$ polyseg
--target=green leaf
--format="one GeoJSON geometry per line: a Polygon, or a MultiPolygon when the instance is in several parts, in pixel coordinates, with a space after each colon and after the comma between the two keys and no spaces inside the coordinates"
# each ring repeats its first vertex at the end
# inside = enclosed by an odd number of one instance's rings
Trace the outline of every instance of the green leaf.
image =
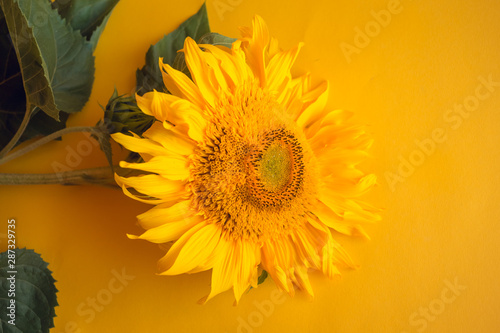
{"type": "Polygon", "coordinates": [[[6,22],[0,9],[0,96],[3,96],[0,99],[0,148],[6,146],[19,127],[26,111],[26,96],[23,85],[23,80],[15,52],[8,31],[6,22]]]}
{"type": "Polygon", "coordinates": [[[3,74],[7,69],[8,77],[4,76],[0,85],[0,92],[2,92],[2,111],[5,104],[9,106],[5,111],[12,112],[22,112],[23,115],[26,108],[26,103],[38,107],[54,119],[58,119],[58,111],[55,102],[53,93],[50,87],[50,81],[41,53],[34,36],[34,31],[29,25],[27,20],[19,6],[14,0],[0,0],[0,6],[4,15],[4,20],[2,20],[2,35],[0,36],[2,47],[2,55],[7,55],[5,63],[2,64],[3,74]],[[24,84],[25,98],[25,103],[19,108],[18,102],[23,101],[19,93],[20,83],[24,84]],[[9,94],[12,89],[16,94],[14,95],[9,94]],[[12,54],[16,55],[16,60],[12,59],[12,54]],[[22,76],[23,80],[19,81],[19,76],[22,76]],[[8,29],[9,35],[4,31],[8,29]]]}
{"type": "Polygon", "coordinates": [[[0,16],[0,59],[5,58],[5,62],[0,60],[0,73],[4,73],[0,83],[0,95],[5,96],[0,103],[0,125],[3,130],[0,134],[0,145],[5,146],[17,130],[27,110],[35,111],[20,142],[39,134],[48,134],[65,127],[66,116],[61,116],[63,123],[59,123],[59,111],[76,112],[81,110],[89,98],[94,78],[93,44],[85,39],[59,16],[58,12],[51,8],[50,2],[34,0],[0,0],[0,6],[5,16],[0,16]],[[41,110],[55,120],[50,119],[36,110],[41,110]],[[22,97],[23,89],[26,96],[22,97]],[[11,54],[16,54],[15,60],[11,54]]]}
{"type": "Polygon", "coordinates": [[[267,279],[268,275],[267,271],[263,270],[261,274],[258,279],[258,285],[262,284],[266,279],[267,279]]]}
{"type": "MultiPolygon", "coordinates": [[[[262,270],[261,274],[258,279],[258,285],[262,284],[266,279],[267,279],[268,275],[267,271],[263,270],[262,270]]],[[[247,292],[247,293],[251,291],[253,289],[252,285],[247,292]]]]}
{"type": "Polygon", "coordinates": [[[92,53],[92,46],[76,31],[61,18],[56,10],[53,10],[47,1],[29,0],[18,0],[19,6],[30,24],[33,28],[34,36],[43,58],[45,67],[58,109],[67,112],[76,112],[81,110],[89,98],[94,78],[94,59],[92,53]],[[45,24],[36,24],[43,19],[45,24]]]}
{"type": "Polygon", "coordinates": [[[232,38],[222,35],[218,33],[211,32],[204,35],[199,39],[197,43],[200,44],[207,44],[224,46],[230,48],[232,47],[232,43],[233,43],[237,40],[236,38],[232,38]]]}
{"type": "Polygon", "coordinates": [[[189,36],[195,40],[197,40],[201,37],[210,32],[210,30],[205,2],[201,7],[198,12],[189,18],[184,22],[175,30],[162,38],[158,43],[150,47],[146,55],[146,64],[142,69],[138,69],[136,73],[136,79],[137,83],[136,90],[141,95],[154,89],[161,91],[165,91],[158,58],[163,57],[163,62],[172,66],[177,55],[177,51],[183,48],[185,38],[189,36]]]}
{"type": "MultiPolygon", "coordinates": [[[[15,326],[8,323],[9,317],[1,316],[1,321],[2,327],[5,332],[16,332],[27,333],[31,332],[35,333],[42,332],[42,327],[40,318],[36,314],[33,310],[32,310],[25,304],[16,302],[16,317],[15,326]]],[[[2,309],[4,309],[9,306],[9,299],[0,299],[0,305],[2,309]]],[[[4,281],[0,281],[0,288],[4,293],[4,281]]]]}
{"type": "Polygon", "coordinates": [[[93,50],[95,50],[97,46],[97,44],[103,31],[104,31],[105,26],[106,26],[110,16],[111,16],[111,10],[104,18],[102,21],[96,28],[92,33],[90,40],[89,40],[92,46],[93,50]]]}
{"type": "MultiPolygon", "coordinates": [[[[46,1],[30,0],[0,0],[6,17],[10,35],[14,41],[24,37],[22,42],[14,43],[14,48],[17,50],[29,43],[31,47],[38,49],[42,59],[38,61],[43,69],[42,74],[49,83],[52,90],[55,103],[58,109],[67,112],[75,112],[81,110],[89,97],[93,81],[94,63],[91,44],[83,39],[80,34],[72,29],[46,1]],[[22,30],[16,29],[15,25],[20,23],[24,23],[22,30]],[[32,31],[31,35],[25,37],[27,31],[32,31]],[[9,19],[13,21],[11,25],[9,19]]],[[[25,84],[33,80],[23,73],[25,84]]],[[[39,107],[48,113],[44,105],[29,103],[39,107]]],[[[18,60],[22,58],[23,53],[18,53],[18,60]]],[[[37,72],[41,72],[39,66],[37,72]]]]}
{"type": "MultiPolygon", "coordinates": [[[[10,299],[15,299],[16,312],[15,321],[17,329],[21,332],[49,332],[50,328],[55,326],[53,320],[55,314],[55,308],[58,304],[56,295],[57,291],[52,273],[48,268],[48,264],[36,253],[32,250],[20,249],[15,249],[15,268],[9,267],[10,263],[8,255],[13,251],[0,253],[0,292],[4,297],[0,298],[0,305],[4,310],[10,303],[10,299]],[[13,275],[15,275],[15,298],[11,297],[7,297],[11,284],[7,279],[13,275]],[[17,274],[9,273],[16,270],[17,274]]],[[[9,332],[16,332],[8,322],[11,318],[8,317],[6,312],[2,310],[0,317],[2,324],[2,328],[9,332]]]]}
{"type": "Polygon", "coordinates": [[[89,40],[95,50],[98,40],[110,16],[112,11],[119,0],[57,0],[52,3],[53,8],[56,8],[61,16],[71,25],[74,30],[79,30],[82,36],[89,40]]]}
{"type": "MultiPolygon", "coordinates": [[[[69,113],[61,112],[59,115],[59,121],[57,121],[52,118],[48,116],[43,112],[34,112],[29,122],[28,126],[24,132],[19,142],[23,142],[32,138],[39,136],[45,136],[63,129],[66,128],[66,122],[69,117],[69,113]]],[[[56,140],[61,140],[61,138],[57,138],[56,140]]]]}

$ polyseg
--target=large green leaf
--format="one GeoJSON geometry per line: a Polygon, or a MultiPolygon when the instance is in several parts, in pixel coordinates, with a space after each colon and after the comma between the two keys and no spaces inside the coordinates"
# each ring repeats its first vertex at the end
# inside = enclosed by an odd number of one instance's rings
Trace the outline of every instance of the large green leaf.
{"type": "Polygon", "coordinates": [[[67,112],[76,112],[81,110],[89,98],[94,78],[94,61],[91,44],[86,40],[60,17],[57,11],[53,9],[47,1],[31,0],[18,0],[19,7],[32,27],[34,36],[43,58],[45,67],[58,109],[67,112]],[[44,24],[40,24],[43,18],[44,24]]]}
{"type": "MultiPolygon", "coordinates": [[[[15,249],[15,267],[11,267],[8,261],[8,252],[0,253],[0,290],[1,294],[7,296],[10,288],[10,281],[6,279],[15,274],[15,297],[16,312],[15,327],[21,332],[49,332],[50,328],[54,326],[53,319],[55,315],[55,308],[58,304],[56,295],[57,291],[52,273],[48,268],[48,264],[37,254],[33,250],[19,249],[15,249]],[[16,271],[16,274],[10,273],[12,271],[16,271]]],[[[3,329],[7,332],[16,332],[8,322],[11,318],[8,317],[6,312],[2,311],[0,317],[3,329]]],[[[0,305],[4,310],[9,304],[11,297],[2,297],[0,300],[0,305]]]]}
{"type": "Polygon", "coordinates": [[[162,38],[158,43],[150,47],[146,55],[146,64],[142,69],[138,69],[136,73],[137,86],[136,90],[141,95],[154,89],[161,91],[165,90],[159,65],[159,58],[162,57],[164,62],[172,66],[177,55],[177,51],[183,48],[185,38],[189,36],[195,40],[199,39],[210,31],[205,2],[201,7],[198,12],[189,18],[184,22],[175,30],[162,38]]]}
{"type": "Polygon", "coordinates": [[[0,94],[2,98],[0,105],[0,147],[6,146],[17,130],[26,112],[33,112],[27,128],[20,142],[39,134],[48,134],[65,127],[66,115],[59,117],[60,110],[69,113],[80,111],[89,98],[94,78],[94,59],[92,53],[95,44],[107,18],[106,14],[89,42],[76,31],[52,8],[49,1],[29,0],[0,0],[0,7],[5,15],[0,15],[0,59],[6,58],[5,62],[0,60],[0,71],[3,75],[0,82],[0,94]]]}
{"type": "Polygon", "coordinates": [[[23,85],[23,80],[15,50],[12,44],[3,12],[0,7],[0,97],[0,125],[0,147],[4,147],[14,135],[16,130],[20,125],[24,116],[26,105],[26,94],[23,85]]]}
{"type": "MultiPolygon", "coordinates": [[[[45,89],[52,89],[54,100],[58,110],[62,110],[66,112],[75,112],[81,110],[89,97],[93,81],[94,63],[91,44],[83,39],[80,34],[72,29],[59,15],[57,11],[52,9],[48,1],[28,0],[0,0],[4,11],[10,35],[14,43],[14,47],[18,53],[18,61],[21,60],[22,68],[24,60],[23,53],[19,50],[27,45],[31,48],[39,51],[41,58],[33,61],[37,66],[37,75],[43,75],[50,86],[44,86],[45,89]],[[41,64],[43,72],[39,69],[41,64]],[[19,29],[16,25],[22,25],[19,29]],[[26,32],[32,32],[27,36],[26,32]]],[[[38,83],[39,76],[34,80],[29,76],[23,75],[25,85],[34,81],[38,83]]],[[[48,113],[45,106],[30,102],[48,113]]]]}
{"type": "Polygon", "coordinates": [[[2,94],[2,110],[10,113],[17,112],[20,108],[23,115],[26,108],[25,103],[38,107],[55,119],[58,119],[58,112],[50,85],[50,81],[47,70],[43,63],[44,63],[42,55],[34,36],[34,32],[18,4],[11,0],[0,0],[0,6],[4,15],[1,26],[2,33],[0,37],[2,47],[1,52],[5,56],[6,61],[1,64],[2,73],[7,73],[2,79],[0,86],[0,91],[2,94]],[[23,101],[19,93],[19,89],[23,84],[27,101],[20,106],[18,101],[23,101]],[[9,94],[12,90],[16,93],[13,95],[9,94]],[[11,56],[16,54],[16,60],[11,56]],[[19,81],[19,77],[22,77],[22,81],[19,81]]]}
{"type": "MultiPolygon", "coordinates": [[[[38,136],[45,136],[60,130],[64,129],[66,126],[66,122],[69,118],[69,114],[64,112],[59,112],[59,122],[48,116],[43,112],[34,112],[25,131],[24,132],[20,140],[22,142],[38,136]]],[[[60,140],[61,138],[55,139],[60,140]]]]}
{"type": "Polygon", "coordinates": [[[94,49],[101,34],[110,16],[113,9],[119,0],[57,0],[52,3],[53,8],[57,8],[60,15],[67,20],[74,30],[79,30],[82,35],[90,41],[94,49]]]}

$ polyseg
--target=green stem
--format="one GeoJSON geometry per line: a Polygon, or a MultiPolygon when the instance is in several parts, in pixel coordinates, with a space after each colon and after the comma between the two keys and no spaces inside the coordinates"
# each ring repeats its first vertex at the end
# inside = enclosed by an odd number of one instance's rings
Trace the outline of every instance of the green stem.
{"type": "Polygon", "coordinates": [[[25,147],[7,156],[0,159],[0,165],[10,161],[27,153],[61,136],[69,133],[78,132],[97,132],[96,127],[81,126],[78,127],[71,127],[60,130],[40,139],[25,147]]]}
{"type": "MultiPolygon", "coordinates": [[[[114,175],[110,167],[96,167],[98,168],[93,168],[56,173],[36,174],[0,173],[0,185],[36,185],[51,184],[74,185],[100,185],[110,187],[118,187],[114,180],[114,175]]],[[[116,172],[122,169],[118,166],[114,166],[116,172]]]]}
{"type": "Polygon", "coordinates": [[[4,157],[7,153],[8,154],[17,143],[21,137],[25,130],[27,126],[30,119],[30,117],[34,109],[30,111],[30,106],[31,105],[27,104],[25,113],[22,121],[19,128],[15,134],[9,142],[0,152],[0,158],[4,157]]]}

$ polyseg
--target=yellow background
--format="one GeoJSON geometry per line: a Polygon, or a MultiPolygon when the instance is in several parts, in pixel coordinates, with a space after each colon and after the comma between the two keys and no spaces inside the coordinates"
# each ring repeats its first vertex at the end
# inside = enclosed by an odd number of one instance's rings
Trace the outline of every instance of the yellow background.
{"type": "MultiPolygon", "coordinates": [[[[379,184],[366,199],[384,208],[383,221],[369,228],[372,241],[337,237],[361,266],[358,271],[343,271],[343,279],[331,281],[319,274],[311,274],[316,298],[310,302],[302,293],[292,299],[272,294],[276,288],[271,280],[246,295],[237,307],[232,306],[234,296],[228,291],[201,307],[195,302],[209,292],[210,272],[172,277],[155,276],[156,262],[164,252],[154,244],[126,239],[125,233],[141,233],[134,217],[150,207],[123,196],[121,191],[87,186],[3,186],[0,191],[1,213],[0,235],[6,233],[7,218],[16,218],[18,246],[36,249],[49,262],[59,289],[54,332],[238,332],[416,332],[500,332],[500,291],[498,258],[500,237],[500,148],[500,86],[493,87],[487,98],[479,101],[475,110],[463,117],[453,111],[455,105],[473,101],[481,77],[500,83],[500,3],[496,1],[457,2],[453,1],[402,0],[386,26],[377,30],[373,14],[394,5],[389,1],[292,1],[208,0],[207,4],[212,30],[230,36],[239,36],[238,25],[249,25],[254,14],[260,14],[285,49],[301,41],[307,43],[295,66],[295,74],[311,71],[317,82],[327,79],[331,82],[329,106],[354,111],[358,122],[368,124],[375,141],[371,159],[362,167],[379,175],[379,184]],[[346,43],[356,47],[357,28],[370,31],[369,43],[347,58],[340,47],[346,43]],[[432,139],[434,129],[440,129],[445,136],[427,156],[416,143],[432,139]],[[86,302],[98,296],[106,304],[98,311],[93,310],[86,302]],[[123,271],[132,278],[123,285],[113,276],[123,271]],[[419,165],[405,172],[400,164],[411,159],[419,165]],[[457,283],[463,289],[451,291],[449,284],[457,283]],[[394,175],[399,173],[403,181],[394,183],[394,175]],[[430,311],[427,318],[419,311],[430,311]]],[[[91,98],[83,112],[71,118],[70,125],[94,125],[101,116],[100,104],[105,105],[115,86],[120,93],[130,93],[135,85],[135,68],[142,67],[147,48],[199,9],[201,1],[173,2],[120,0],[97,47],[95,82],[91,98]]],[[[0,168],[1,172],[53,172],[53,162],[65,163],[69,150],[88,147],[88,138],[82,134],[73,134],[0,168]]],[[[80,168],[106,165],[104,156],[94,145],[91,154],[74,163],[80,168]]],[[[116,161],[125,155],[115,147],[116,161]]],[[[483,86],[479,91],[484,95],[488,90],[483,86]]]]}

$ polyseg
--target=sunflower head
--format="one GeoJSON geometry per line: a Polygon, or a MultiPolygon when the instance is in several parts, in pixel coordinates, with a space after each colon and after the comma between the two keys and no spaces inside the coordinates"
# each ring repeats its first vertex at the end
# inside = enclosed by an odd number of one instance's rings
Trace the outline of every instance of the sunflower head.
{"type": "Polygon", "coordinates": [[[211,45],[198,45],[190,38],[186,38],[183,50],[192,79],[160,60],[164,82],[169,93],[153,91],[136,97],[140,110],[158,120],[140,137],[116,133],[113,138],[127,148],[142,155],[144,163],[121,162],[121,167],[142,170],[148,173],[141,176],[127,178],[116,176],[116,180],[127,196],[155,206],[138,217],[139,224],[147,230],[140,236],[128,236],[157,243],[170,243],[171,247],[159,263],[160,274],[167,275],[198,272],[212,269],[212,290],[204,301],[227,289],[233,289],[236,300],[251,286],[256,287],[260,270],[267,271],[279,288],[293,295],[295,288],[304,289],[312,296],[313,292],[308,279],[308,270],[320,270],[330,278],[339,273],[338,266],[354,267],[351,258],[334,239],[335,234],[365,235],[361,225],[380,219],[376,209],[357,199],[375,184],[375,175],[366,175],[356,167],[366,156],[372,141],[366,134],[364,128],[350,123],[348,112],[327,109],[328,82],[312,88],[309,74],[293,78],[290,70],[303,44],[286,51],[280,49],[261,18],[256,15],[252,28],[241,28],[242,36],[229,48],[211,45]]]}

